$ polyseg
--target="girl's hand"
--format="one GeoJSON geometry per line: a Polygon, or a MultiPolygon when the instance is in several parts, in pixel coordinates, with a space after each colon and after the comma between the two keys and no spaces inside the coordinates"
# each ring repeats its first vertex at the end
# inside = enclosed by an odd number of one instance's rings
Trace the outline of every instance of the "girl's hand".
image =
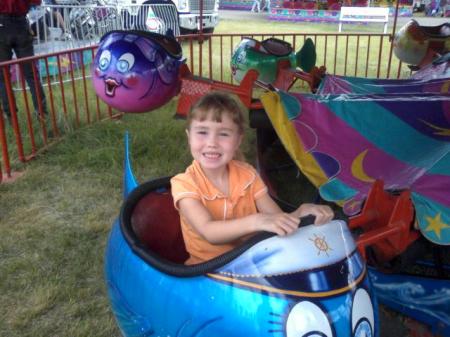
{"type": "Polygon", "coordinates": [[[315,220],[314,224],[318,225],[327,223],[332,220],[334,216],[334,212],[329,206],[325,205],[320,205],[314,204],[306,203],[301,205],[298,209],[291,213],[293,215],[297,217],[301,217],[309,215],[315,215],[315,220]]]}
{"type": "Polygon", "coordinates": [[[299,219],[291,214],[285,213],[278,213],[269,214],[265,213],[259,213],[255,214],[256,217],[255,222],[255,231],[264,231],[276,233],[278,235],[282,236],[290,234],[295,231],[298,227],[299,223],[299,219]]]}

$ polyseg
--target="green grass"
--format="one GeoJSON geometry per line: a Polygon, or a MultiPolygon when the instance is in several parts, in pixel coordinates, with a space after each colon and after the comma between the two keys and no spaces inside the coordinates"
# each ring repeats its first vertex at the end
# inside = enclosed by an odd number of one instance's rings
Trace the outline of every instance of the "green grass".
{"type": "Polygon", "coordinates": [[[184,142],[184,122],[172,120],[173,103],[164,108],[151,114],[127,115],[120,121],[106,121],[74,131],[36,160],[27,165],[25,175],[14,183],[0,185],[0,231],[2,238],[0,242],[0,322],[0,336],[117,336],[118,332],[110,311],[103,279],[103,257],[106,240],[110,227],[119,210],[121,201],[121,177],[123,154],[123,137],[126,130],[131,131],[133,155],[136,159],[136,174],[142,180],[181,171],[189,159],[184,142]]]}
{"type": "MultiPolygon", "coordinates": [[[[13,183],[0,183],[0,337],[111,337],[120,335],[110,309],[103,277],[103,257],[108,234],[121,205],[122,183],[123,140],[126,130],[131,134],[132,161],[137,178],[142,182],[151,178],[174,174],[183,170],[190,161],[184,131],[184,121],[172,119],[176,106],[175,100],[158,110],[145,114],[127,114],[120,120],[109,120],[78,128],[71,127],[72,120],[60,119],[59,124],[67,133],[59,141],[51,145],[34,160],[26,164],[16,163],[14,167],[24,171],[24,175],[13,183]]],[[[230,22],[221,22],[216,32],[234,31],[249,32],[255,27],[260,31],[273,31],[273,23],[253,23],[249,20],[244,23],[230,22]]],[[[326,29],[327,25],[286,24],[277,24],[277,31],[298,31],[326,29]]],[[[252,163],[254,158],[255,136],[251,129],[247,135],[243,150],[252,163]]],[[[66,103],[70,113],[74,114],[73,99],[66,103]]],[[[57,108],[60,114],[62,107],[60,102],[57,108]]]]}

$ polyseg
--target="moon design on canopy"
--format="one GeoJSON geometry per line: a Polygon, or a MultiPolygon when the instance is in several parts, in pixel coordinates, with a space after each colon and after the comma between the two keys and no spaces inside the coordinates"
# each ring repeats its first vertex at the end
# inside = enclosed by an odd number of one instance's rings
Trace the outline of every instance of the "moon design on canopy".
{"type": "Polygon", "coordinates": [[[361,181],[371,183],[375,181],[375,179],[366,174],[366,173],[363,166],[364,159],[368,151],[367,149],[357,155],[353,161],[351,167],[351,171],[353,176],[361,181]]]}

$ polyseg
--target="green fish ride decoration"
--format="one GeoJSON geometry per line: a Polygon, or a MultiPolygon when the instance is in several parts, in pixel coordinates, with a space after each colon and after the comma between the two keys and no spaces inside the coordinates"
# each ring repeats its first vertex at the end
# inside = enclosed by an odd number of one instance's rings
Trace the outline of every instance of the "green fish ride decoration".
{"type": "Polygon", "coordinates": [[[233,77],[237,82],[241,81],[249,69],[254,69],[258,71],[259,75],[258,80],[267,83],[271,83],[275,81],[277,74],[277,66],[280,61],[287,60],[292,68],[300,67],[307,73],[315,66],[316,58],[315,46],[311,39],[306,39],[302,48],[296,54],[290,43],[276,38],[270,38],[260,41],[245,36],[236,47],[233,53],[231,61],[231,68],[233,77]]]}

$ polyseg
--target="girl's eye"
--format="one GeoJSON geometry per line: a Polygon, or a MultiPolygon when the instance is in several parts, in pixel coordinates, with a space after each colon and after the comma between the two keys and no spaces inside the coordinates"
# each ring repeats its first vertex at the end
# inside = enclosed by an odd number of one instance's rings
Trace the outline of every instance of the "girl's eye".
{"type": "Polygon", "coordinates": [[[99,69],[103,71],[107,69],[110,63],[111,59],[111,52],[108,50],[104,50],[101,55],[99,59],[99,69]]]}
{"type": "Polygon", "coordinates": [[[220,133],[220,136],[227,137],[230,135],[227,133],[220,133]]]}
{"type": "Polygon", "coordinates": [[[117,63],[117,70],[122,73],[124,73],[128,71],[133,67],[135,60],[134,55],[130,53],[124,53],[119,59],[117,63]]]}
{"type": "Polygon", "coordinates": [[[205,135],[208,133],[205,131],[197,131],[197,134],[201,135],[205,135]]]}

